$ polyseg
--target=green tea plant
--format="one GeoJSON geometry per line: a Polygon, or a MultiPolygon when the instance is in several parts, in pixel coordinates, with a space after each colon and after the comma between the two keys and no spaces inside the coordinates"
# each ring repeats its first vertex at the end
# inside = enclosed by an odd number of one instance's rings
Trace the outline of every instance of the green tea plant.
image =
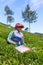
{"type": "Polygon", "coordinates": [[[23,54],[19,52],[15,49],[16,45],[10,44],[7,42],[7,37],[10,31],[15,29],[13,27],[9,29],[8,27],[7,29],[7,25],[0,23],[0,65],[43,65],[43,36],[39,35],[41,34],[36,34],[22,31],[22,32],[24,35],[25,44],[24,45],[28,47],[30,47],[34,49],[35,47],[35,52],[33,51],[32,53],[28,52],[23,53],[23,54]]]}

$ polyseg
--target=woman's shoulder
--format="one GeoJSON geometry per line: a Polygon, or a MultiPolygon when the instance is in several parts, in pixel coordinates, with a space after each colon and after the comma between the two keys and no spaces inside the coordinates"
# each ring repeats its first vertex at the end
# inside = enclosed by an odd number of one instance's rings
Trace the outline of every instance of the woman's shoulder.
{"type": "Polygon", "coordinates": [[[14,31],[14,30],[10,32],[11,33],[15,32],[14,31]]]}
{"type": "Polygon", "coordinates": [[[12,35],[14,33],[14,29],[13,31],[10,31],[9,35],[12,35]]]}

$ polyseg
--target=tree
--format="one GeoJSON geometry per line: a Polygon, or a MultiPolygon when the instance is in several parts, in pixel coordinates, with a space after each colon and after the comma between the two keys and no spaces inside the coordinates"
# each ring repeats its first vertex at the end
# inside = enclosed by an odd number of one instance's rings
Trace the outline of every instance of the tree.
{"type": "Polygon", "coordinates": [[[7,25],[9,21],[9,23],[10,23],[14,21],[14,19],[12,15],[15,13],[9,8],[10,7],[6,5],[5,8],[5,15],[7,15],[7,25]]]}
{"type": "Polygon", "coordinates": [[[29,6],[28,3],[25,9],[25,11],[22,11],[22,16],[24,20],[24,21],[29,22],[29,29],[28,27],[30,33],[30,23],[36,22],[37,20],[37,16],[36,11],[32,11],[29,6]]]}

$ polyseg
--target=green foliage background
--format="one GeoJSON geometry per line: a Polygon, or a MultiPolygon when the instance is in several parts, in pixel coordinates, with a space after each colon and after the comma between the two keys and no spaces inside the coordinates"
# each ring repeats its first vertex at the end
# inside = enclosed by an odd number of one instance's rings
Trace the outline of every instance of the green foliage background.
{"type": "Polygon", "coordinates": [[[16,45],[10,44],[7,42],[7,37],[10,31],[15,29],[11,27],[10,29],[6,27],[8,26],[7,25],[0,23],[0,65],[43,65],[43,35],[37,34],[35,34],[27,32],[22,31],[23,35],[24,33],[25,46],[31,47],[31,48],[35,47],[36,49],[36,51],[31,53],[30,52],[26,52],[22,54],[22,53],[19,52],[15,49],[16,45]]]}

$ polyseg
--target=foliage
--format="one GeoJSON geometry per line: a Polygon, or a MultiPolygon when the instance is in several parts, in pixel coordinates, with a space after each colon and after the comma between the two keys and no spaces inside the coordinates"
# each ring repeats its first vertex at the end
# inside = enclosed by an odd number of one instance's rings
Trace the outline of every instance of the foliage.
{"type": "Polygon", "coordinates": [[[24,30],[27,32],[28,32],[28,28],[27,26],[24,30]]]}
{"type": "Polygon", "coordinates": [[[36,49],[36,51],[31,53],[27,52],[23,53],[23,54],[19,52],[15,49],[16,45],[10,44],[7,42],[7,37],[10,31],[15,29],[11,28],[9,29],[6,27],[7,26],[1,23],[0,24],[0,65],[43,65],[43,39],[42,41],[43,37],[43,36],[42,36],[39,34],[35,34],[27,32],[22,31],[22,32],[24,35],[25,45],[32,48],[35,47],[36,49]]]}
{"type": "Polygon", "coordinates": [[[11,16],[7,16],[7,21],[11,22],[9,23],[14,22],[14,18],[11,16]]]}
{"type": "Polygon", "coordinates": [[[8,5],[6,5],[5,8],[6,15],[13,15],[14,14],[12,10],[10,9],[8,5]]]}

